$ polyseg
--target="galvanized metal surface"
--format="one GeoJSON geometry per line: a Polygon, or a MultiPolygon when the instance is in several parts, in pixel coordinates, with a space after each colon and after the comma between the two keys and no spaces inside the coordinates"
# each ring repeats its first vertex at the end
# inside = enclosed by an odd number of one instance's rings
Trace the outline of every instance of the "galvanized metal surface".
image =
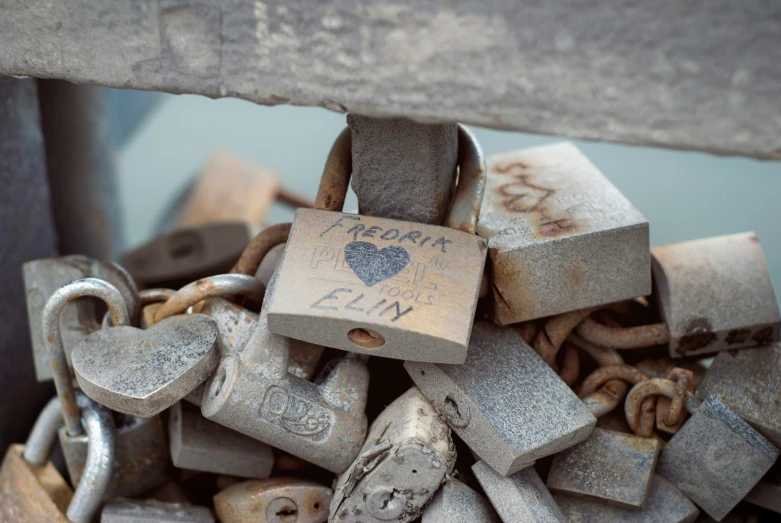
{"type": "Polygon", "coordinates": [[[778,341],[781,317],[763,253],[755,233],[748,232],[656,247],[652,248],[652,268],[659,310],[670,331],[669,355],[673,358],[711,353],[724,350],[759,346],[778,341]]]}
{"type": "MultiPolygon", "coordinates": [[[[337,365],[324,382],[318,385],[289,374],[290,344],[289,339],[272,333],[267,329],[266,312],[269,305],[267,296],[255,329],[239,352],[223,359],[209,381],[202,402],[202,413],[206,418],[265,442],[334,472],[344,471],[357,455],[366,436],[367,422],[364,410],[368,393],[369,374],[365,364],[357,358],[348,356],[337,365]]],[[[274,287],[273,278],[268,289],[274,287]]]]}
{"type": "Polygon", "coordinates": [[[502,129],[770,158],[779,157],[779,37],[776,24],[781,8],[773,2],[751,5],[723,0],[696,4],[673,2],[658,4],[637,0],[578,2],[579,16],[571,16],[574,4],[566,1],[555,5],[506,1],[485,4],[469,0],[444,5],[429,1],[398,0],[378,6],[357,6],[349,0],[330,0],[322,3],[239,0],[206,3],[193,1],[113,3],[96,12],[92,1],[73,0],[54,9],[44,0],[5,4],[0,32],[0,74],[36,76],[125,88],[246,98],[259,103],[310,105],[370,116],[402,116],[429,122],[463,122],[502,129]]]}
{"type": "Polygon", "coordinates": [[[108,93],[106,89],[56,80],[39,80],[38,88],[41,111],[41,123],[45,141],[47,169],[60,254],[79,254],[110,261],[117,259],[123,247],[122,224],[118,195],[118,186],[115,147],[109,120],[108,93]]]}
{"type": "Polygon", "coordinates": [[[781,447],[781,378],[781,345],[775,343],[773,346],[735,351],[720,352],[708,369],[695,393],[701,400],[711,394],[715,395],[734,412],[750,424],[777,447],[781,447]]]}
{"type": "MultiPolygon", "coordinates": [[[[269,309],[269,328],[275,333],[310,342],[349,351],[391,358],[456,363],[463,363],[475,310],[485,256],[485,240],[475,235],[443,227],[371,217],[313,210],[298,210],[279,271],[275,296],[269,309]]],[[[273,295],[270,287],[266,299],[273,295]]]]}
{"type": "Polygon", "coordinates": [[[251,521],[261,521],[269,523],[325,523],[328,518],[328,508],[332,498],[331,489],[308,480],[285,478],[274,478],[265,480],[241,482],[226,489],[214,496],[214,505],[217,516],[222,523],[245,523],[251,521]]]}
{"type": "Polygon", "coordinates": [[[357,196],[361,214],[428,224],[442,224],[449,202],[455,177],[458,151],[457,124],[424,124],[401,118],[374,118],[351,114],[347,118],[352,137],[352,187],[357,196]]]}
{"type": "Polygon", "coordinates": [[[652,479],[646,506],[640,510],[634,510],[607,505],[597,502],[554,493],[553,497],[569,523],[691,523],[698,519],[699,511],[696,506],[668,481],[656,473],[652,479]]]}
{"type": "Polygon", "coordinates": [[[54,444],[57,438],[58,427],[62,424],[62,413],[59,399],[55,396],[46,405],[37,418],[24,447],[24,459],[32,465],[43,467],[49,458],[54,444]]]}
{"type": "Polygon", "coordinates": [[[179,288],[195,280],[208,276],[228,272],[241,254],[250,238],[247,224],[242,222],[224,222],[208,224],[182,229],[161,235],[143,245],[123,254],[121,262],[142,287],[166,287],[179,288]]]}
{"type": "Polygon", "coordinates": [[[659,456],[657,473],[672,483],[709,515],[718,520],[725,516],[759,481],[777,459],[779,452],[774,446],[714,396],[709,396],[670,440],[659,456]]]}
{"type": "Polygon", "coordinates": [[[531,523],[568,523],[534,468],[530,466],[507,477],[503,476],[483,461],[479,461],[472,466],[472,470],[481,486],[504,523],[513,523],[521,521],[531,523]]]}
{"type": "MultiPolygon", "coordinates": [[[[48,352],[41,327],[43,318],[43,311],[47,301],[61,286],[79,279],[91,277],[106,280],[119,290],[125,302],[131,322],[135,322],[138,317],[140,306],[137,286],[132,277],[123,267],[115,263],[105,262],[79,255],[70,255],[53,258],[43,258],[26,262],[22,266],[26,295],[26,303],[30,335],[36,372],[39,381],[51,380],[53,376],[48,352]]],[[[70,353],[75,345],[91,332],[100,328],[96,315],[95,300],[87,298],[75,300],[67,305],[61,314],[60,325],[66,357],[70,362],[70,353]]]]}
{"type": "Polygon", "coordinates": [[[477,455],[501,474],[508,475],[532,464],[538,459],[560,451],[586,439],[597,421],[590,411],[533,350],[513,330],[478,321],[473,328],[466,362],[462,365],[448,365],[406,361],[404,366],[423,394],[454,430],[477,455]]]}
{"type": "Polygon", "coordinates": [[[416,387],[412,387],[390,404],[373,422],[359,455],[351,465],[337,480],[330,510],[331,521],[342,523],[376,523],[388,521],[410,522],[420,516],[420,512],[450,473],[455,465],[456,453],[449,429],[416,387]]]}
{"type": "Polygon", "coordinates": [[[648,222],[643,216],[574,145],[565,142],[507,153],[489,158],[489,172],[478,232],[487,239],[493,279],[494,321],[503,325],[564,313],[651,294],[648,222]]]}
{"type": "Polygon", "coordinates": [[[168,428],[171,458],[175,467],[240,477],[260,479],[268,478],[274,465],[274,457],[271,447],[261,442],[206,419],[201,415],[200,410],[184,402],[180,402],[170,407],[168,415],[168,428]]]}
{"type": "Polygon", "coordinates": [[[49,523],[67,523],[65,512],[73,496],[73,492],[65,480],[57,471],[53,464],[47,461],[43,466],[31,464],[23,458],[24,446],[19,444],[12,444],[8,448],[0,470],[0,520],[10,522],[45,521],[49,523]]]}
{"type": "Polygon", "coordinates": [[[95,332],[88,336],[74,348],[72,355],[73,368],[80,387],[90,397],[112,409],[129,415],[147,418],[156,415],[180,400],[211,375],[219,361],[220,355],[217,345],[218,329],[216,322],[207,316],[199,314],[172,316],[144,330],[126,326],[112,327],[95,332]]]}
{"type": "Polygon", "coordinates": [[[205,507],[178,503],[165,503],[153,500],[140,500],[118,499],[107,502],[101,513],[101,523],[214,523],[214,517],[211,510],[205,507]]]}
{"type": "MultiPolygon", "coordinates": [[[[106,492],[106,497],[129,496],[137,496],[157,487],[170,479],[169,470],[170,459],[164,424],[161,415],[146,419],[112,413],[115,427],[114,460],[111,481],[106,492]]],[[[89,453],[89,439],[87,435],[70,436],[61,428],[59,435],[61,447],[72,483],[78,483],[84,473],[89,453]]]]}
{"type": "Polygon", "coordinates": [[[589,499],[630,509],[639,509],[645,507],[660,447],[658,440],[595,428],[588,439],[557,454],[554,458],[546,483],[550,491],[589,499]]]}
{"type": "Polygon", "coordinates": [[[484,497],[457,479],[453,478],[443,484],[423,513],[421,523],[499,523],[500,519],[490,502],[484,497]]]}

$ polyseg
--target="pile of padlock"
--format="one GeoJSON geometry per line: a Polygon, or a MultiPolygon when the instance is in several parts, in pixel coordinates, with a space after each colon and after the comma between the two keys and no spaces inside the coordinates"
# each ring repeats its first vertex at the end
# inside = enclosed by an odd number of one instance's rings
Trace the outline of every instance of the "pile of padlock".
{"type": "MultiPolygon", "coordinates": [[[[341,134],[329,154],[314,208],[299,208],[293,223],[267,227],[250,239],[244,224],[206,223],[227,209],[216,204],[204,218],[180,205],[178,222],[186,225],[125,256],[123,266],[72,255],[24,264],[33,354],[39,381],[54,380],[58,394],[43,410],[26,444],[9,448],[0,475],[0,511],[3,521],[203,522],[338,523],[412,522],[631,522],[753,521],[781,513],[781,473],[774,466],[781,443],[781,318],[758,239],[747,233],[649,248],[647,221],[572,144],[558,144],[493,157],[486,166],[478,144],[466,129],[460,127],[458,181],[445,227],[341,212],[350,178],[350,131],[341,134]],[[69,485],[48,458],[58,436],[69,485]]],[[[207,176],[184,199],[214,199],[219,191],[263,199],[254,192],[207,176]]]]}

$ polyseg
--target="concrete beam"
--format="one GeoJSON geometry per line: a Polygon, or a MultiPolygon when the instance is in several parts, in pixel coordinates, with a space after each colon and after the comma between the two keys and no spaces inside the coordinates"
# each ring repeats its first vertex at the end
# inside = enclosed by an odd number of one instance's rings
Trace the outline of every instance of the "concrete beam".
{"type": "Polygon", "coordinates": [[[691,0],[567,0],[556,2],[504,0],[479,1],[389,0],[381,3],[358,0],[121,0],[96,4],[90,0],[0,0],[0,75],[25,75],[126,88],[244,98],[263,104],[309,105],[371,116],[401,116],[427,122],[461,122],[501,129],[777,159],[781,156],[781,3],[771,1],[691,0]]]}

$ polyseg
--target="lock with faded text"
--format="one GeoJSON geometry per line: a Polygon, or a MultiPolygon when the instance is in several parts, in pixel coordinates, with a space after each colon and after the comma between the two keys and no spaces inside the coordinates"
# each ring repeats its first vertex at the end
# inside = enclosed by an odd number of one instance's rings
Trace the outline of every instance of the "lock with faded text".
{"type": "Polygon", "coordinates": [[[334,145],[327,161],[314,209],[298,209],[275,285],[269,288],[266,299],[271,301],[268,317],[269,329],[275,333],[340,349],[392,358],[443,363],[464,363],[486,255],[486,241],[475,233],[484,186],[484,164],[479,146],[466,129],[459,128],[459,182],[446,227],[341,213],[349,177],[349,141],[342,135],[334,145]]]}

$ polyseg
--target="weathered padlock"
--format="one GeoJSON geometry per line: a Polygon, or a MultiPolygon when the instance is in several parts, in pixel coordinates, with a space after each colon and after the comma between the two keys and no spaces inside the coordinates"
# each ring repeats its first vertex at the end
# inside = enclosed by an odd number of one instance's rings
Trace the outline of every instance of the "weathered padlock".
{"type": "Polygon", "coordinates": [[[646,438],[596,428],[586,440],[563,451],[554,457],[546,484],[550,491],[572,496],[581,497],[630,509],[641,509],[646,504],[661,444],[656,439],[646,438]]]}
{"type": "Polygon", "coordinates": [[[53,444],[56,438],[57,428],[63,418],[59,400],[55,398],[49,402],[39,416],[25,445],[12,445],[8,450],[0,472],[0,520],[10,522],[25,522],[36,521],[90,523],[102,504],[111,478],[114,454],[114,427],[109,412],[82,395],[77,399],[81,425],[89,438],[89,455],[82,472],[83,481],[73,482],[76,488],[73,492],[48,459],[53,444]]]}
{"type": "Polygon", "coordinates": [[[274,464],[274,458],[271,446],[204,418],[198,409],[186,402],[180,402],[169,408],[169,437],[171,457],[175,467],[240,477],[261,479],[269,477],[274,464]]]}
{"type": "Polygon", "coordinates": [[[214,506],[218,519],[223,523],[244,523],[248,521],[262,521],[266,523],[325,523],[328,517],[328,510],[332,497],[332,490],[312,481],[290,478],[273,478],[264,480],[242,482],[225,489],[214,496],[214,506]]]}
{"type": "MultiPolygon", "coordinates": [[[[669,481],[714,519],[720,520],[755,486],[778,458],[779,452],[771,443],[733,412],[715,396],[709,396],[701,404],[692,394],[685,392],[685,407],[692,415],[669,441],[660,454],[657,466],[657,473],[669,481]]],[[[675,394],[675,383],[668,380],[649,379],[634,386],[627,397],[625,408],[628,423],[635,430],[638,423],[641,403],[649,396],[662,395],[672,398],[675,394]]]]}
{"type": "Polygon", "coordinates": [[[120,262],[130,273],[141,287],[167,287],[178,288],[190,282],[210,275],[228,272],[241,254],[250,238],[248,227],[244,222],[206,223],[197,227],[177,230],[157,237],[145,244],[124,254],[120,262]]]}
{"type": "Polygon", "coordinates": [[[651,292],[648,221],[599,171],[573,144],[565,142],[502,154],[489,159],[486,187],[478,233],[488,239],[494,302],[493,320],[501,326],[647,295],[651,292]]]}
{"type": "Polygon", "coordinates": [[[211,510],[206,507],[180,503],[165,503],[153,500],[114,499],[105,504],[101,513],[101,523],[214,523],[214,517],[211,510]]]}
{"type": "Polygon", "coordinates": [[[96,296],[107,302],[113,326],[91,333],[73,348],[72,357],[74,372],[81,389],[94,400],[121,413],[148,418],[154,416],[186,395],[206,378],[218,363],[219,353],[216,344],[218,329],[213,319],[196,314],[185,317],[173,317],[144,330],[129,326],[126,307],[118,290],[103,280],[88,278],[67,284],[54,293],[47,303],[43,314],[43,328],[52,363],[58,394],[62,402],[69,434],[79,433],[73,405],[73,389],[65,356],[59,324],[60,313],[69,301],[84,296],[96,296]]]}
{"type": "Polygon", "coordinates": [[[481,460],[473,465],[472,471],[491,502],[504,523],[522,522],[527,523],[568,523],[534,468],[530,466],[509,476],[504,476],[500,474],[485,462],[481,460]]]}
{"type": "MultiPolygon", "coordinates": [[[[98,261],[81,255],[71,255],[59,257],[34,260],[23,264],[22,270],[26,293],[26,305],[36,373],[38,381],[47,381],[53,378],[48,353],[41,327],[43,311],[46,303],[53,293],[63,285],[82,278],[93,277],[107,280],[120,291],[125,301],[132,323],[138,317],[139,307],[138,291],[134,281],[124,268],[114,263],[98,261]]],[[[70,303],[63,311],[60,322],[66,356],[69,362],[72,348],[88,334],[100,328],[93,299],[85,298],[70,303]]]]}
{"type": "Polygon", "coordinates": [[[298,209],[275,285],[267,291],[269,329],[274,333],[339,349],[398,359],[447,363],[464,363],[486,255],[486,241],[475,234],[485,180],[484,162],[477,142],[464,127],[459,129],[459,183],[446,227],[341,213],[350,175],[349,128],[338,138],[327,161],[314,209],[298,209]]]}
{"type": "Polygon", "coordinates": [[[735,351],[724,351],[718,354],[708,369],[696,392],[697,397],[703,400],[710,394],[718,396],[728,407],[751,425],[777,447],[781,448],[781,377],[781,343],[766,347],[735,351]]]}
{"type": "Polygon", "coordinates": [[[477,321],[472,330],[467,361],[462,365],[449,365],[406,361],[404,366],[422,393],[451,427],[478,456],[501,474],[508,475],[531,465],[538,459],[561,451],[586,439],[597,421],[589,409],[539,356],[511,329],[477,321]]]}
{"type": "Polygon", "coordinates": [[[490,503],[486,498],[458,480],[454,478],[443,484],[423,513],[421,523],[499,523],[500,519],[490,503]]]}
{"type": "Polygon", "coordinates": [[[669,355],[675,358],[764,345],[778,341],[781,318],[764,256],[755,233],[743,233],[655,247],[651,250],[653,276],[659,310],[669,330],[669,355]]]}
{"type": "Polygon", "coordinates": [[[417,518],[425,505],[453,470],[456,454],[449,427],[439,417],[417,388],[413,387],[386,407],[372,424],[360,454],[349,468],[338,478],[330,511],[330,521],[341,523],[374,523],[388,521],[408,522],[417,518]]]}
{"type": "Polygon", "coordinates": [[[644,508],[637,510],[603,504],[593,500],[579,498],[562,494],[553,493],[553,497],[569,523],[691,523],[698,519],[699,511],[693,503],[668,481],[656,473],[652,479],[647,502],[644,508]]]}
{"type": "Polygon", "coordinates": [[[267,331],[265,302],[258,321],[243,347],[223,359],[209,381],[202,399],[202,413],[206,418],[281,449],[334,472],[343,472],[358,454],[366,435],[367,421],[364,411],[368,391],[369,373],[364,363],[352,355],[345,357],[322,384],[317,385],[288,373],[290,354],[290,339],[267,331]]]}

